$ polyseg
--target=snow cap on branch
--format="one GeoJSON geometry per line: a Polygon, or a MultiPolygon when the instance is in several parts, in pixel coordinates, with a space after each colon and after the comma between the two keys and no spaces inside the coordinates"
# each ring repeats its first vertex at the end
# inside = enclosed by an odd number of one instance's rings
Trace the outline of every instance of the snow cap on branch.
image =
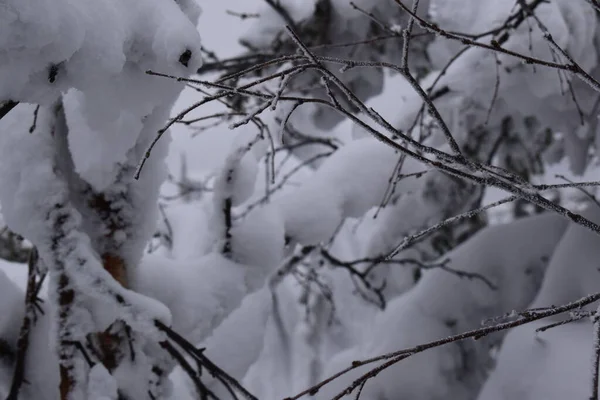
{"type": "MultiPolygon", "coordinates": [[[[192,20],[184,14],[175,2],[168,1],[142,0],[131,4],[112,0],[97,1],[89,0],[74,2],[67,0],[1,0],[0,6],[0,98],[39,103],[49,103],[55,100],[60,92],[72,87],[84,90],[96,84],[114,79],[125,70],[133,70],[142,75],[148,68],[179,74],[196,70],[201,63],[199,35],[192,20]]],[[[184,9],[193,17],[197,17],[199,11],[186,0],[184,9]]]]}

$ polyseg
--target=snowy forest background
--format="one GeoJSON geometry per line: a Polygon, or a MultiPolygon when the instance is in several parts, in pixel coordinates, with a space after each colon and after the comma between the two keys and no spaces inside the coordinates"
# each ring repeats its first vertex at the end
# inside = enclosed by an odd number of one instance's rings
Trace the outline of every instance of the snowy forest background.
{"type": "Polygon", "coordinates": [[[599,178],[600,50],[600,3],[596,0],[193,0],[77,0],[0,0],[0,329],[0,398],[8,400],[224,399],[509,400],[599,399],[600,329],[600,203],[596,197],[599,178]]]}

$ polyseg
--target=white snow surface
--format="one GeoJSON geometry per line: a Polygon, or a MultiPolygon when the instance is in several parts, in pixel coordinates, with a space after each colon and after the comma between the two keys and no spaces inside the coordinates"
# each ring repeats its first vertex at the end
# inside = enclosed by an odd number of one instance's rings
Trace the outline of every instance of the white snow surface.
{"type": "MultiPolygon", "coordinates": [[[[267,47],[273,39],[288,23],[274,8],[265,3],[260,5],[258,11],[259,17],[254,20],[247,31],[243,36],[244,40],[260,47],[267,47]]],[[[295,24],[309,18],[313,14],[317,0],[282,0],[277,3],[284,9],[295,24]]]]}
{"type": "MultiPolygon", "coordinates": [[[[517,398],[525,400],[541,399],[556,400],[575,397],[588,398],[591,392],[591,360],[593,353],[593,328],[587,317],[576,323],[536,333],[535,329],[566,319],[569,315],[558,315],[532,324],[519,327],[508,334],[499,354],[497,366],[484,387],[478,400],[500,400],[517,398]]],[[[571,302],[596,292],[600,281],[596,262],[600,248],[600,241],[597,235],[580,226],[571,225],[556,249],[552,257],[540,291],[530,306],[531,308],[546,307],[571,302]],[[573,267],[577,267],[577,273],[573,274],[573,267]]],[[[591,205],[582,215],[595,222],[600,221],[600,209],[595,205],[591,205]]],[[[594,311],[597,306],[591,305],[584,309],[594,311]]]]}
{"type": "Polygon", "coordinates": [[[195,25],[198,12],[191,1],[184,4],[189,16],[184,14],[174,1],[143,0],[131,5],[114,0],[98,1],[23,1],[3,0],[0,5],[0,99],[49,104],[64,93],[63,101],[69,132],[69,142],[76,171],[97,190],[103,190],[113,182],[121,165],[127,161],[126,155],[134,146],[144,126],[144,120],[160,106],[170,108],[183,86],[169,79],[146,75],[147,70],[180,76],[195,71],[201,64],[200,40],[195,25]]]}
{"type": "Polygon", "coordinates": [[[159,300],[169,307],[173,318],[173,326],[190,340],[197,342],[204,340],[232,312],[238,308],[245,296],[257,290],[263,285],[268,274],[276,267],[283,256],[284,237],[283,224],[273,213],[269,214],[262,210],[258,210],[249,215],[231,230],[231,259],[225,258],[219,251],[221,242],[217,241],[211,251],[200,257],[172,259],[158,254],[149,254],[144,257],[135,279],[135,288],[142,293],[159,300]]]}
{"type": "MultiPolygon", "coordinates": [[[[502,314],[505,310],[526,308],[531,299],[532,288],[539,286],[544,267],[543,257],[550,255],[563,234],[566,224],[560,217],[546,215],[521,220],[510,224],[487,228],[470,240],[447,255],[451,267],[458,270],[481,273],[498,287],[495,291],[479,280],[461,278],[442,270],[425,271],[424,276],[414,288],[390,302],[387,308],[377,316],[374,322],[365,327],[365,341],[327,360],[324,376],[328,376],[348,366],[351,362],[414,346],[478,327],[487,316],[502,314]],[[531,241],[531,235],[541,230],[548,234],[531,241]]],[[[488,340],[482,340],[466,344],[461,349],[457,345],[434,348],[411,357],[384,371],[366,385],[363,394],[366,398],[371,398],[466,399],[473,395],[484,378],[481,372],[488,361],[488,340]],[[461,359],[463,352],[468,353],[469,360],[461,359]],[[454,374],[460,374],[465,369],[461,378],[456,378],[454,374]]],[[[366,372],[364,367],[345,376],[318,392],[317,399],[332,398],[354,379],[366,372]]]]}
{"type": "Polygon", "coordinates": [[[111,400],[117,398],[117,386],[114,379],[106,368],[100,363],[98,363],[89,370],[88,392],[87,393],[88,399],[101,400],[111,400]]]}
{"type": "MultiPolygon", "coordinates": [[[[177,3],[148,0],[137,1],[133,4],[112,0],[99,1],[87,0],[74,2],[69,0],[1,0],[0,9],[0,98],[35,102],[51,102],[64,90],[73,87],[83,91],[118,78],[125,68],[132,68],[142,74],[149,69],[156,69],[162,72],[185,73],[188,69],[178,63],[180,57],[187,49],[192,52],[188,65],[192,72],[200,63],[199,37],[194,22],[182,12],[177,3]],[[57,70],[54,79],[49,79],[54,65],[57,70]]],[[[198,10],[187,0],[185,9],[193,17],[198,17],[198,10]]]]}
{"type": "MultiPolygon", "coordinates": [[[[366,211],[382,202],[390,181],[400,157],[396,151],[372,138],[368,137],[353,141],[344,146],[327,159],[310,180],[297,189],[276,200],[285,221],[285,230],[287,235],[303,244],[315,244],[329,239],[345,218],[362,216],[366,211]]],[[[407,174],[422,171],[422,166],[416,162],[408,161],[401,173],[407,174]]],[[[410,190],[415,184],[409,179],[398,186],[398,193],[410,190]]]]}
{"type": "MultiPolygon", "coordinates": [[[[298,287],[284,283],[285,328],[297,357],[293,369],[286,358],[284,342],[269,346],[280,334],[270,313],[272,302],[263,281],[284,257],[284,236],[305,245],[327,242],[348,217],[362,217],[380,203],[400,155],[356,129],[359,139],[342,147],[296,190],[291,190],[232,224],[230,258],[220,254],[225,230],[221,208],[225,198],[240,206],[256,194],[258,162],[265,149],[247,151],[248,140],[239,139],[216,180],[214,197],[188,221],[184,215],[194,207],[176,209],[178,233],[191,237],[208,225],[207,235],[184,238],[170,254],[145,254],[133,276],[136,293],[125,292],[133,307],[126,319],[142,331],[154,317],[169,322],[190,340],[208,346],[207,353],[229,372],[271,399],[307,387],[318,370],[323,377],[359,359],[432,340],[476,326],[483,317],[528,306],[546,268],[541,257],[553,255],[534,307],[563,303],[597,290],[597,237],[580,227],[569,226],[557,216],[537,217],[485,230],[449,254],[451,266],[462,271],[483,273],[500,288],[494,292],[480,281],[461,279],[442,270],[429,271],[413,289],[400,285],[408,279],[399,271],[386,272],[398,294],[385,311],[375,312],[354,297],[348,275],[335,271],[326,275],[337,289],[334,294],[342,324],[330,327],[303,316],[297,302],[298,287]],[[575,278],[571,269],[575,263],[580,268],[575,278]],[[296,374],[293,382],[286,382],[290,372],[296,374]],[[275,383],[264,383],[267,373],[275,383]]],[[[62,95],[73,170],[97,191],[111,189],[123,166],[134,166],[163,122],[182,85],[145,74],[147,69],[185,76],[200,65],[199,39],[194,24],[199,13],[193,0],[168,1],[142,0],[132,5],[113,0],[0,0],[0,98],[49,105],[62,95]],[[192,54],[184,66],[179,59],[188,49],[192,54]]],[[[40,109],[38,129],[30,136],[22,128],[32,120],[33,107],[20,106],[0,123],[0,198],[8,226],[40,245],[43,258],[49,256],[51,226],[46,225],[53,204],[65,201],[66,177],[57,176],[54,162],[57,156],[48,128],[52,113],[48,107],[40,109]]],[[[584,321],[534,338],[535,324],[509,333],[500,352],[499,363],[480,396],[482,400],[588,397],[591,327],[584,321]]],[[[401,396],[419,399],[472,398],[483,378],[476,373],[456,380],[463,349],[457,346],[434,350],[412,357],[367,383],[363,398],[392,399],[401,396]]],[[[565,86],[551,69],[533,72],[510,57],[499,56],[504,66],[514,68],[510,74],[500,70],[499,104],[513,113],[542,113],[550,123],[565,124],[575,107],[564,98],[565,86]]],[[[539,17],[551,28],[554,39],[587,69],[598,61],[592,44],[597,31],[594,12],[582,1],[558,0],[539,8],[539,17]]],[[[438,215],[412,193],[421,189],[421,181],[402,181],[397,190],[404,195],[397,209],[388,208],[381,213],[388,223],[375,226],[367,244],[341,246],[344,257],[382,253],[402,230],[438,215]],[[414,212],[404,218],[397,210],[414,212]]],[[[443,28],[476,33],[504,20],[513,9],[514,2],[432,1],[431,14],[443,28]]],[[[488,105],[494,92],[496,57],[472,48],[440,80],[456,93],[488,105]]],[[[63,249],[77,287],[98,301],[119,285],[96,285],[107,274],[87,272],[77,266],[76,257],[88,259],[95,271],[103,271],[78,212],[70,209],[67,232],[74,249],[63,249]]],[[[140,211],[131,259],[135,265],[154,224],[154,208],[166,145],[163,139],[133,193],[140,211]]],[[[22,271],[7,274],[14,265],[2,265],[0,272],[0,336],[15,339],[22,314],[22,271]]],[[[47,342],[51,315],[42,317],[32,341],[30,364],[45,355],[28,377],[32,387],[56,387],[56,359],[47,342]]],[[[535,25],[531,42],[525,24],[506,43],[510,49],[550,60],[552,55],[535,25]]],[[[265,6],[247,39],[254,43],[266,44],[286,23],[272,8],[265,6]]],[[[115,399],[116,383],[102,366],[89,370],[88,398],[115,399]]],[[[402,80],[394,113],[401,127],[406,127],[421,103],[402,80]]],[[[115,304],[94,303],[87,299],[78,305],[92,309],[96,327],[105,327],[114,318],[115,304]]],[[[315,1],[282,0],[296,23],[313,14],[315,1]]],[[[440,65],[460,47],[436,42],[429,51],[440,65]]],[[[478,344],[468,348],[470,360],[482,369],[488,366],[489,352],[478,344]]],[[[346,0],[333,0],[339,15],[347,19],[359,14],[346,0]]],[[[349,376],[316,394],[328,399],[351,380],[349,376]]],[[[572,79],[586,109],[591,103],[587,85],[572,79]]],[[[121,379],[135,379],[129,364],[115,373],[121,379]]],[[[31,394],[26,386],[25,393],[36,399],[53,399],[53,391],[31,394]]],[[[420,172],[420,165],[409,160],[402,173],[420,172]]],[[[380,3],[358,0],[356,4],[367,11],[380,3]]],[[[593,209],[585,215],[597,220],[593,209]]],[[[445,103],[442,113],[454,105],[445,103]]]]}
{"type": "MultiPolygon", "coordinates": [[[[471,48],[450,65],[437,87],[448,86],[451,90],[476,100],[487,107],[491,104],[494,94],[493,87],[498,79],[498,98],[507,103],[501,106],[513,114],[542,116],[546,123],[565,128],[573,128],[569,120],[577,120],[576,107],[570,98],[567,82],[571,82],[580,106],[587,112],[592,107],[595,90],[574,76],[557,71],[552,68],[543,68],[524,64],[523,60],[509,55],[499,54],[480,48],[471,48]]],[[[597,29],[595,12],[587,2],[574,2],[567,0],[557,0],[539,5],[535,11],[536,15],[547,28],[555,43],[566,51],[587,72],[596,67],[598,56],[594,46],[597,29]]],[[[450,2],[433,0],[431,7],[433,19],[444,29],[474,34],[484,32],[503,23],[516,10],[514,2],[481,1],[476,3],[469,0],[450,2]]],[[[512,33],[503,47],[511,51],[551,62],[567,62],[547,41],[537,23],[533,20],[522,24],[512,33]]],[[[437,67],[441,68],[463,46],[457,41],[437,39],[428,51],[437,67]]],[[[486,35],[481,41],[488,41],[492,38],[486,35]]]]}
{"type": "MultiPolygon", "coordinates": [[[[5,221],[12,230],[28,238],[38,249],[41,257],[50,270],[50,318],[42,317],[46,330],[32,337],[32,346],[46,361],[28,373],[33,398],[54,398],[57,385],[56,340],[81,340],[89,333],[101,331],[118,318],[124,320],[137,332],[154,340],[163,340],[155,328],[154,319],[170,324],[171,314],[167,307],[155,300],[125,289],[110,276],[100,261],[103,237],[109,234],[105,225],[99,230],[86,192],[112,201],[111,206],[120,209],[125,228],[114,230],[112,245],[121,250],[124,261],[134,269],[155,224],[155,212],[159,186],[164,177],[165,140],[159,143],[139,181],[133,182],[133,172],[151,141],[165,122],[171,107],[183,86],[173,80],[147,75],[147,70],[182,76],[195,71],[201,64],[200,41],[196,26],[199,9],[192,1],[168,2],[145,0],[129,4],[114,0],[96,1],[1,0],[0,5],[0,99],[40,104],[39,110],[22,104],[1,121],[0,200],[5,221]],[[58,288],[75,292],[70,310],[59,324],[55,314],[59,301],[58,288]],[[26,132],[35,119],[35,126],[30,135],[26,132]]],[[[92,369],[87,380],[83,359],[75,357],[76,382],[88,382],[87,389],[77,384],[72,398],[116,398],[116,383],[108,386],[108,373],[100,368],[92,369]]],[[[144,377],[135,383],[146,396],[144,377]]]]}

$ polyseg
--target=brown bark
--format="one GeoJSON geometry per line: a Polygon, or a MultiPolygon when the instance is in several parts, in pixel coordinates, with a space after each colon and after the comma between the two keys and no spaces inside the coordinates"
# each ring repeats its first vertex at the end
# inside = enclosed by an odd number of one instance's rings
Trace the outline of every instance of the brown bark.
{"type": "MultiPolygon", "coordinates": [[[[96,338],[99,352],[100,360],[110,373],[118,367],[121,357],[119,350],[122,343],[122,332],[111,332],[110,327],[104,332],[100,332],[96,334],[96,338]]],[[[105,270],[118,282],[124,287],[128,286],[126,266],[122,258],[111,254],[104,254],[102,258],[105,270]]]]}
{"type": "Polygon", "coordinates": [[[115,255],[109,254],[104,254],[102,258],[104,267],[116,281],[120,283],[124,288],[128,287],[127,271],[125,263],[121,257],[115,255]]]}
{"type": "MultiPolygon", "coordinates": [[[[122,342],[120,332],[112,333],[110,329],[104,332],[99,332],[94,334],[97,347],[97,355],[100,362],[111,372],[118,367],[121,357],[120,350],[122,342]]],[[[72,370],[71,359],[73,354],[60,356],[60,381],[59,388],[61,400],[68,400],[75,383],[72,374],[72,370]]],[[[128,283],[125,264],[121,257],[110,254],[106,254],[102,256],[103,266],[117,282],[126,287],[128,283]]],[[[66,317],[73,302],[75,297],[75,292],[71,289],[66,289],[69,283],[68,278],[63,274],[59,281],[59,304],[61,308],[60,317],[66,317]]],[[[60,344],[62,349],[72,348],[73,343],[68,342],[64,342],[60,344]]]]}

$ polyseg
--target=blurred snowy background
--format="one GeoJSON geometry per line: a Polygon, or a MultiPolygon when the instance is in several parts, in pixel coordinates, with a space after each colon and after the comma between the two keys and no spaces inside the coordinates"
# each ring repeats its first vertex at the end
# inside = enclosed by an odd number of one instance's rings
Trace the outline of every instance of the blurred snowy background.
{"type": "MultiPolygon", "coordinates": [[[[504,192],[462,182],[433,168],[424,173],[422,164],[409,157],[401,173],[413,175],[389,192],[390,171],[395,171],[399,156],[345,119],[329,131],[337,147],[316,171],[304,167],[287,182],[284,175],[307,156],[297,151],[274,181],[284,189],[269,193],[267,144],[245,147],[257,134],[246,126],[231,131],[226,123],[204,130],[178,123],[171,128],[172,141],[167,159],[173,182],[164,184],[155,232],[152,217],[140,231],[152,238],[139,265],[139,292],[164,302],[185,334],[263,400],[277,400],[303,390],[356,361],[480,327],[483,320],[490,317],[519,318],[514,310],[563,304],[597,291],[598,238],[589,231],[527,204],[519,215],[509,206],[496,208],[485,218],[461,224],[395,252],[409,235],[455,215],[506,196],[504,192]],[[190,177],[193,184],[206,183],[208,177],[216,178],[195,196],[171,196],[184,186],[172,183],[190,177]]],[[[525,173],[532,183],[563,183],[567,180],[588,181],[600,178],[597,159],[590,149],[598,150],[600,136],[590,98],[597,93],[577,79],[573,85],[586,109],[586,125],[573,116],[579,111],[562,85],[567,79],[550,69],[533,70],[505,56],[507,67],[498,83],[499,98],[492,113],[486,112],[497,81],[499,61],[475,46],[442,75],[452,95],[440,98],[439,105],[460,143],[476,157],[491,153],[502,167],[525,173]],[[507,119],[515,123],[511,138],[497,147],[492,145],[507,119]],[[550,149],[531,146],[535,134],[547,134],[552,129],[550,149]],[[541,153],[557,156],[551,160],[538,161],[541,153]],[[540,119],[534,123],[527,119],[531,114],[540,119]]],[[[583,322],[553,329],[540,340],[533,328],[544,327],[540,322],[511,332],[498,355],[502,334],[436,348],[390,368],[366,385],[364,400],[424,399],[547,400],[589,395],[592,340],[591,318],[580,318],[583,322]]],[[[256,19],[236,16],[266,9],[264,0],[198,0],[202,11],[198,25],[203,47],[222,59],[238,55],[244,50],[238,41],[256,27],[256,19]]],[[[404,130],[422,103],[405,78],[369,69],[351,69],[344,77],[376,112],[404,130]]],[[[598,64],[594,45],[598,21],[587,5],[573,5],[572,0],[554,0],[542,13],[557,39],[591,69],[598,64]]],[[[514,3],[432,0],[432,14],[445,29],[478,32],[510,14],[514,3]]],[[[332,0],[346,25],[328,29],[336,42],[343,42],[346,34],[357,33],[356,41],[369,35],[368,19],[349,6],[347,0],[332,0]]],[[[506,45],[525,53],[551,57],[540,31],[520,25],[506,45]]],[[[302,132],[321,134],[337,122],[309,105],[293,115],[302,132]]],[[[450,56],[463,45],[438,39],[430,47],[431,75],[422,74],[423,82],[431,82],[450,56]]],[[[9,317],[0,320],[1,328],[17,326],[10,312],[22,301],[17,288],[0,278],[0,291],[9,302],[0,308],[9,317]]],[[[595,188],[589,188],[591,195],[575,189],[561,190],[560,204],[577,212],[591,203],[595,188]]],[[[352,372],[316,395],[319,399],[330,399],[369,367],[352,372]]],[[[177,400],[193,398],[194,388],[179,367],[174,374],[177,400]]],[[[24,264],[0,261],[0,268],[23,289],[26,279],[24,264]]],[[[202,98],[195,90],[185,89],[172,109],[173,116],[202,98]]],[[[198,118],[227,110],[214,100],[186,116],[198,118]]],[[[277,128],[287,105],[282,103],[260,115],[277,128]]],[[[423,142],[447,150],[441,131],[433,127],[423,142]]],[[[358,5],[386,14],[394,3],[363,0],[358,5]]],[[[310,0],[287,0],[295,12],[313,11],[310,0]]],[[[398,62],[398,46],[388,54],[369,49],[355,57],[388,56],[398,62]]],[[[10,201],[3,202],[22,218],[17,221],[28,228],[29,214],[10,201]]],[[[16,163],[7,163],[16,176],[30,165],[15,154],[16,163]]],[[[220,394],[229,395],[209,376],[207,385],[220,394]]],[[[584,215],[597,223],[600,213],[587,210],[584,215]]],[[[275,86],[267,84],[260,89],[272,93],[275,86]]],[[[42,392],[45,370],[39,367],[42,392]]],[[[205,74],[200,79],[213,80],[217,75],[205,74]]],[[[525,188],[530,182],[510,181],[525,188]]],[[[578,310],[594,317],[593,309],[578,310]]]]}
{"type": "MultiPolygon", "coordinates": [[[[219,58],[224,59],[241,54],[246,49],[238,43],[253,26],[254,18],[243,19],[233,14],[238,13],[252,14],[264,9],[264,0],[198,0],[202,10],[198,27],[205,48],[216,53],[219,58]]],[[[197,133],[195,129],[182,124],[177,124],[172,129],[172,143],[169,156],[167,160],[171,171],[176,177],[181,168],[182,156],[186,159],[189,175],[198,179],[202,179],[220,165],[227,154],[237,133],[225,124],[197,133]]],[[[397,94],[409,90],[403,77],[396,75],[386,75],[382,92],[366,102],[388,120],[394,120],[398,110],[397,94]]],[[[547,165],[544,175],[535,177],[535,183],[556,182],[556,174],[572,180],[592,181],[600,178],[600,170],[592,165],[581,175],[574,174],[569,166],[570,161],[565,157],[558,163],[547,165]]],[[[199,100],[200,96],[193,89],[185,88],[174,107],[171,115],[176,115],[188,106],[199,100]]],[[[217,102],[210,102],[190,114],[195,117],[199,117],[225,111],[225,107],[217,102]]],[[[345,120],[335,127],[332,136],[345,137],[355,130],[351,121],[345,120]]],[[[491,188],[486,191],[484,204],[488,204],[506,195],[497,189],[491,188]]],[[[492,214],[503,214],[502,208],[490,210],[492,214]]],[[[216,74],[205,74],[202,79],[211,80],[216,74]]],[[[572,196],[579,198],[581,193],[572,189],[572,196]]]]}

